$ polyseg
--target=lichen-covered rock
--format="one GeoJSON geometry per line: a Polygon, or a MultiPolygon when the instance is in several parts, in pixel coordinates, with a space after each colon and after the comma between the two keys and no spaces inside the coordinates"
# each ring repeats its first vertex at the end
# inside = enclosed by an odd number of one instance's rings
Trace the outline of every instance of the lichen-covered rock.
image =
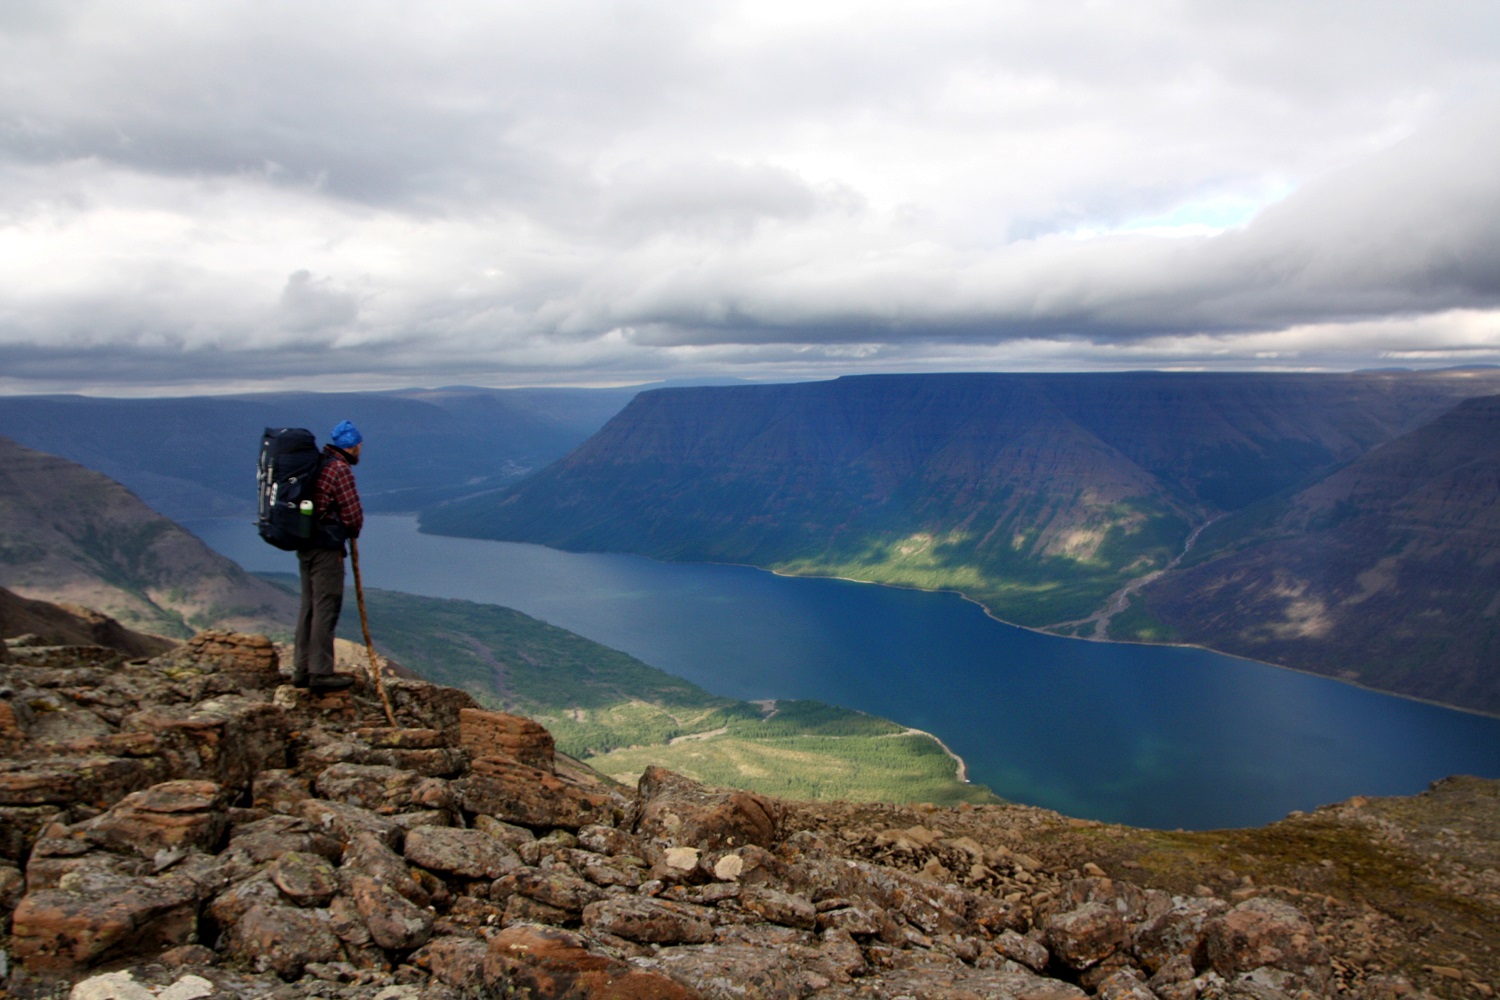
{"type": "Polygon", "coordinates": [[[316,827],[308,820],[298,817],[275,815],[231,828],[227,853],[242,855],[253,865],[268,862],[287,852],[293,851],[314,854],[332,861],[339,859],[343,852],[343,846],[339,840],[316,827]]]}
{"type": "Polygon", "coordinates": [[[469,812],[491,816],[506,822],[537,828],[560,828],[575,830],[588,825],[611,825],[627,804],[622,796],[601,787],[587,788],[570,783],[561,776],[521,763],[509,757],[480,757],[472,761],[469,776],[453,782],[459,802],[469,812]]]}
{"type": "Polygon", "coordinates": [[[35,760],[0,759],[0,807],[49,805],[61,807],[79,803],[105,809],[130,792],[155,784],[171,776],[167,762],[158,757],[130,758],[95,754],[80,756],[61,756],[35,760]]]}
{"type": "Polygon", "coordinates": [[[847,984],[832,986],[817,993],[818,1000],[875,1000],[879,998],[911,997],[923,1000],[973,1000],[980,997],[989,1000],[1086,1000],[1088,994],[1076,985],[1020,971],[970,969],[960,964],[944,965],[927,964],[883,972],[875,982],[858,978],[847,984]]]}
{"type": "Polygon", "coordinates": [[[278,707],[233,693],[218,698],[189,705],[159,705],[147,707],[126,717],[120,725],[123,731],[154,733],[160,741],[173,778],[203,778],[232,789],[248,788],[254,775],[263,769],[285,767],[289,722],[278,707]]]}
{"type": "Polygon", "coordinates": [[[589,904],[603,898],[604,894],[601,889],[577,877],[560,871],[531,868],[521,868],[507,874],[495,882],[492,888],[492,897],[498,900],[507,899],[514,895],[520,895],[572,914],[579,914],[589,904]]]}
{"type": "Polygon", "coordinates": [[[1087,903],[1098,903],[1112,909],[1127,925],[1143,922],[1147,916],[1147,896],[1145,892],[1133,884],[1104,877],[1086,877],[1067,882],[1049,906],[1057,912],[1075,909],[1087,903]]]}
{"type": "Polygon", "coordinates": [[[202,889],[190,879],[174,876],[134,878],[99,874],[75,878],[65,887],[26,893],[12,916],[12,952],[16,960],[33,970],[66,972],[83,969],[114,956],[156,952],[172,946],[190,943],[196,936],[202,889]]]}
{"type": "Polygon", "coordinates": [[[149,858],[165,851],[195,849],[211,852],[216,851],[227,826],[226,797],[222,788],[211,781],[185,779],[161,783],[126,796],[98,817],[82,825],[80,832],[89,841],[114,850],[128,850],[149,858]]]}
{"type": "Polygon", "coordinates": [[[1020,934],[1013,930],[1007,929],[996,938],[994,946],[998,953],[1007,959],[1020,963],[1033,971],[1040,972],[1047,966],[1050,957],[1045,945],[1035,938],[1020,934]]]}
{"type": "Polygon", "coordinates": [[[418,790],[428,779],[414,772],[383,765],[337,763],[319,772],[313,784],[320,798],[354,805],[384,815],[426,807],[418,790]]]}
{"type": "Polygon", "coordinates": [[[250,635],[221,630],[206,630],[198,633],[183,645],[160,658],[166,669],[193,670],[212,678],[206,693],[223,693],[245,690],[264,690],[274,688],[280,683],[279,660],[274,645],[264,635],[250,635]]]}
{"type": "Polygon", "coordinates": [[[356,805],[320,799],[308,799],[297,804],[294,814],[309,821],[318,830],[328,834],[347,844],[356,841],[363,833],[376,838],[388,847],[395,848],[402,840],[403,831],[394,821],[356,805]]]}
{"type": "Polygon", "coordinates": [[[712,911],[698,906],[638,896],[617,896],[589,904],[583,911],[582,919],[584,928],[642,943],[663,944],[702,943],[714,940],[712,911]]]}
{"type": "Polygon", "coordinates": [[[276,858],[267,869],[268,877],[284,895],[299,907],[326,907],[339,889],[339,878],[328,860],[316,854],[289,851],[276,858]]]}
{"type": "Polygon", "coordinates": [[[550,732],[544,727],[530,719],[502,712],[465,709],[459,712],[460,745],[474,758],[499,756],[510,757],[522,763],[547,771],[553,771],[555,756],[555,742],[550,732]]]}
{"type": "Polygon", "coordinates": [[[905,872],[865,862],[846,859],[806,858],[789,867],[786,881],[789,888],[815,901],[837,898],[872,904],[878,909],[897,915],[925,934],[971,933],[974,928],[967,915],[972,903],[972,895],[958,888],[905,872]]]}
{"type": "Polygon", "coordinates": [[[415,904],[424,907],[431,903],[431,895],[415,877],[404,859],[375,834],[363,832],[356,835],[345,851],[342,870],[350,878],[360,875],[366,875],[390,887],[415,904]]]}
{"type": "Polygon", "coordinates": [[[257,773],[252,780],[252,803],[254,807],[278,813],[290,813],[297,803],[312,797],[311,783],[309,779],[286,769],[266,769],[257,773]]]}
{"type": "Polygon", "coordinates": [[[1143,978],[1136,970],[1127,967],[1115,971],[1106,977],[1095,990],[1096,1000],[1158,1000],[1156,995],[1143,978]]]}
{"type": "Polygon", "coordinates": [[[1319,989],[1329,980],[1331,973],[1329,957],[1307,918],[1291,904],[1264,897],[1255,897],[1208,921],[1204,929],[1206,955],[1214,970],[1228,978],[1263,968],[1279,970],[1296,978],[1298,984],[1319,989]]]}
{"type": "MultiPolygon", "coordinates": [[[[648,958],[638,958],[633,962],[637,967],[664,974],[709,1000],[794,1000],[833,985],[834,980],[810,966],[803,950],[734,943],[679,946],[665,948],[648,958]]],[[[882,983],[878,996],[895,997],[901,993],[886,992],[882,983]]]]}
{"type": "Polygon", "coordinates": [[[481,971],[487,987],[498,995],[523,995],[536,1000],[701,1000],[700,994],[662,975],[636,969],[620,960],[590,950],[585,939],[562,929],[524,924],[506,928],[491,940],[481,971]]]}
{"type": "Polygon", "coordinates": [[[742,909],[773,923],[811,931],[816,926],[818,914],[815,905],[805,897],[764,886],[748,886],[739,894],[739,904],[742,909]]]}
{"type": "Polygon", "coordinates": [[[710,788],[663,768],[653,766],[647,768],[639,780],[634,832],[663,846],[691,846],[707,852],[750,844],[762,847],[773,847],[780,838],[784,808],[773,800],[750,792],[710,788]]]}
{"type": "Polygon", "coordinates": [[[391,887],[366,876],[356,876],[351,880],[350,894],[375,944],[384,949],[409,950],[421,946],[431,937],[434,919],[430,911],[413,903],[391,887]]]}
{"type": "Polygon", "coordinates": [[[251,908],[234,924],[226,945],[226,954],[250,963],[255,968],[272,971],[289,980],[299,978],[308,964],[335,961],[341,953],[339,938],[333,933],[327,913],[288,906],[258,905],[251,908]]]}
{"type": "Polygon", "coordinates": [[[430,871],[470,879],[495,879],[522,866],[522,861],[516,853],[496,838],[477,830],[423,826],[408,831],[405,839],[404,854],[406,860],[430,871]]]}
{"type": "Polygon", "coordinates": [[[1207,967],[1207,961],[1203,946],[1205,924],[1228,909],[1223,901],[1211,898],[1175,897],[1166,911],[1148,919],[1134,929],[1132,952],[1148,972],[1155,973],[1175,959],[1182,958],[1197,967],[1207,967]]]}
{"type": "Polygon", "coordinates": [[[464,935],[447,935],[434,938],[411,956],[411,963],[430,973],[433,977],[450,986],[475,993],[482,987],[484,961],[490,947],[486,942],[476,937],[464,935]]]}
{"type": "Polygon", "coordinates": [[[236,882],[214,898],[207,907],[206,914],[220,928],[231,928],[251,909],[257,906],[285,906],[291,904],[267,871],[259,871],[249,877],[236,882]]]}
{"type": "Polygon", "coordinates": [[[1043,924],[1047,945],[1052,955],[1071,969],[1084,970],[1096,965],[1122,948],[1126,941],[1126,925],[1118,912],[1106,902],[1086,902],[1076,908],[1050,915],[1043,924]]]}

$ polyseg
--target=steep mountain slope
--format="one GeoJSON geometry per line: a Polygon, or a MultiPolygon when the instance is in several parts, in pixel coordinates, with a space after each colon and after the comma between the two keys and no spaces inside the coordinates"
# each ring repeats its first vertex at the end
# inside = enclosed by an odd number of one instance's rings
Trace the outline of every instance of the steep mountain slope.
{"type": "Polygon", "coordinates": [[[1410,694],[1500,713],[1500,395],[1466,401],[1438,419],[1375,450],[1307,489],[1233,516],[1206,532],[1193,563],[1145,588],[1145,608],[1189,641],[1410,694]]]}
{"type": "Polygon", "coordinates": [[[178,645],[175,641],[126,629],[113,619],[86,608],[60,605],[45,601],[27,599],[0,587],[0,639],[31,635],[37,644],[69,646],[99,645],[118,650],[132,657],[152,657],[166,652],[178,645]]]}
{"type": "Polygon", "coordinates": [[[98,473],[0,437],[0,584],[25,597],[81,605],[109,615],[135,629],[179,637],[212,623],[259,629],[285,630],[295,618],[297,598],[244,572],[237,564],[217,554],[185,530],[150,509],[126,488],[98,473]]]}
{"type": "Polygon", "coordinates": [[[28,447],[73,460],[123,483],[159,512],[180,520],[209,516],[236,516],[254,510],[254,463],[262,429],[267,426],[307,426],[323,439],[337,421],[351,417],[367,435],[367,462],[359,472],[365,505],[373,511],[410,511],[439,500],[496,488],[560,457],[587,438],[627,402],[635,390],[530,389],[504,390],[457,388],[371,393],[292,393],[168,399],[114,399],[71,396],[0,397],[0,432],[28,447]]]}
{"type": "MultiPolygon", "coordinates": [[[[503,495],[485,496],[424,511],[423,529],[584,549],[635,551],[660,558],[744,562],[791,571],[964,591],[1009,620],[1040,626],[1083,616],[1127,581],[1168,565],[1195,526],[1350,460],[1478,391],[1475,378],[1446,375],[1273,376],[1249,374],[1128,374],[867,376],[796,385],[667,390],[644,393],[577,451],[503,495]]],[[[1476,379],[1492,388],[1500,384],[1493,374],[1476,379]]]]}

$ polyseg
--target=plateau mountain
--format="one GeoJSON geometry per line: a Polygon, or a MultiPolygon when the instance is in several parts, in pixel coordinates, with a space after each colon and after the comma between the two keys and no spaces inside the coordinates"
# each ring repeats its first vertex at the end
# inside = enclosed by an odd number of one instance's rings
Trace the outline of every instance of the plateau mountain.
{"type": "MultiPolygon", "coordinates": [[[[1173,567],[1197,529],[1310,485],[1441,416],[1464,399],[1500,391],[1495,372],[1383,372],[1340,375],[1268,375],[1247,373],[987,374],[864,376],[819,383],[661,390],[643,393],[582,447],[510,490],[430,508],[422,516],[423,530],[551,545],[567,549],[628,551],[665,559],[746,563],[793,573],[839,576],[922,588],[960,590],[1010,622],[1103,638],[1076,625],[1109,604],[1111,597],[1173,567]]],[[[1365,680],[1386,689],[1414,693],[1405,675],[1418,667],[1410,660],[1365,680]]],[[[1437,685],[1453,692],[1439,699],[1474,706],[1477,689],[1494,688],[1493,680],[1437,685]]],[[[1128,638],[1164,638],[1138,610],[1127,616],[1128,638]]],[[[1190,590],[1183,590],[1172,624],[1193,616],[1190,590]]],[[[1470,662],[1466,677],[1486,673],[1470,662]]],[[[1347,669],[1330,660],[1324,673],[1347,669]]]]}

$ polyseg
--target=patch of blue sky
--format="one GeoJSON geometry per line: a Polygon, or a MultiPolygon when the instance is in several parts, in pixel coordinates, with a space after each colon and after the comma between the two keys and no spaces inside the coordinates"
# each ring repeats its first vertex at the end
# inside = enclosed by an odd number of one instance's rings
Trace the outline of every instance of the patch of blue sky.
{"type": "Polygon", "coordinates": [[[1184,202],[1163,213],[1135,218],[1120,226],[1117,231],[1136,234],[1170,236],[1210,236],[1247,225],[1263,209],[1285,197],[1292,190],[1289,186],[1255,196],[1241,195],[1225,195],[1184,202]]]}

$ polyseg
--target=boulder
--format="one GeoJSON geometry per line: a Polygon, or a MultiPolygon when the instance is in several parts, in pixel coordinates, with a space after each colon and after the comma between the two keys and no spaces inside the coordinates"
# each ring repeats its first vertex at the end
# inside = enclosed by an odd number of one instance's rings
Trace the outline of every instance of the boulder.
{"type": "Polygon", "coordinates": [[[227,827],[226,797],[222,788],[211,781],[186,779],[164,782],[126,796],[102,814],[79,827],[83,836],[91,842],[117,851],[132,851],[148,859],[165,852],[195,849],[211,853],[217,850],[227,827]]]}
{"type": "Polygon", "coordinates": [[[351,880],[350,895],[375,944],[385,949],[410,950],[425,944],[432,935],[434,918],[430,911],[413,903],[391,887],[367,876],[356,876],[351,880]]]}
{"type": "Polygon", "coordinates": [[[1023,935],[1011,929],[1006,929],[994,941],[995,950],[1005,958],[1025,966],[1033,971],[1039,972],[1047,966],[1050,956],[1045,946],[1034,937],[1023,935]]]}
{"type": "Polygon", "coordinates": [[[258,905],[251,908],[234,924],[226,946],[226,954],[250,962],[256,969],[273,971],[285,979],[292,980],[301,976],[308,964],[336,961],[341,955],[341,946],[326,913],[286,906],[258,905]]]}
{"type": "Polygon", "coordinates": [[[268,862],[287,852],[300,852],[314,854],[332,861],[339,859],[344,849],[340,840],[316,827],[309,821],[299,817],[274,815],[255,821],[233,827],[227,850],[230,854],[241,855],[254,865],[268,862]]]}
{"type": "Polygon", "coordinates": [[[863,1000],[871,996],[920,998],[924,1000],[975,1000],[980,997],[998,1000],[1087,1000],[1088,994],[1078,986],[1059,980],[1046,978],[1020,970],[989,970],[968,968],[960,964],[922,964],[883,972],[878,979],[878,993],[871,993],[869,979],[858,979],[848,984],[836,985],[817,993],[818,1000],[863,1000]]]}
{"type": "Polygon", "coordinates": [[[344,854],[342,872],[349,878],[361,875],[371,877],[393,889],[416,905],[425,907],[431,903],[430,893],[418,882],[402,857],[393,850],[377,835],[370,833],[359,833],[350,843],[344,854]]]}
{"type": "Polygon", "coordinates": [[[289,724],[281,708],[233,693],[192,705],[159,705],[147,707],[126,717],[120,725],[125,732],[153,732],[161,741],[162,753],[169,763],[172,778],[206,778],[231,789],[248,788],[255,774],[264,769],[285,767],[289,724]]]}
{"type": "Polygon", "coordinates": [[[339,889],[339,881],[332,865],[323,857],[316,854],[289,851],[274,859],[267,871],[269,878],[286,897],[301,907],[326,907],[339,889]]]}
{"type": "MultiPolygon", "coordinates": [[[[737,943],[721,943],[664,948],[650,957],[637,959],[633,963],[640,968],[660,973],[706,998],[765,998],[769,1000],[794,1000],[832,984],[832,980],[809,965],[808,956],[800,949],[737,943]]],[[[868,996],[898,997],[904,994],[886,991],[882,982],[877,992],[865,991],[868,996]]]]}
{"type": "Polygon", "coordinates": [[[15,754],[28,739],[28,732],[32,724],[33,714],[25,702],[14,697],[12,691],[7,688],[0,692],[0,755],[15,754]]]}
{"type": "Polygon", "coordinates": [[[67,887],[27,892],[12,915],[12,954],[31,971],[75,972],[117,955],[149,954],[195,941],[202,890],[193,880],[178,876],[134,878],[97,874],[70,879],[67,887]]]}
{"type": "Polygon", "coordinates": [[[431,871],[467,879],[495,879],[522,866],[520,857],[499,839],[477,830],[425,826],[409,830],[405,838],[404,855],[407,861],[431,871]]]}
{"type": "Polygon", "coordinates": [[[818,914],[815,905],[803,896],[785,892],[766,886],[748,886],[739,896],[739,902],[742,909],[772,923],[805,930],[812,930],[816,926],[818,914]]]}
{"type": "Polygon", "coordinates": [[[1203,968],[1208,964],[1203,945],[1206,923],[1228,910],[1227,904],[1217,899],[1192,897],[1174,897],[1168,910],[1145,921],[1134,929],[1132,951],[1144,969],[1154,974],[1177,958],[1185,959],[1192,967],[1203,968]]]}
{"type": "Polygon", "coordinates": [[[320,798],[356,805],[383,815],[425,808],[424,798],[431,797],[431,789],[426,797],[422,793],[424,783],[429,780],[416,773],[385,765],[372,765],[349,763],[337,763],[320,772],[314,782],[314,788],[320,798]]]}
{"type": "Polygon", "coordinates": [[[603,898],[604,894],[601,889],[577,877],[560,871],[531,868],[521,868],[507,874],[495,882],[492,888],[492,899],[507,900],[517,895],[531,899],[575,916],[591,903],[603,898]]]}
{"type": "Polygon", "coordinates": [[[503,756],[546,771],[554,771],[555,745],[551,732],[531,719],[506,713],[473,709],[464,709],[459,712],[459,743],[473,758],[503,756]]]}
{"type": "Polygon", "coordinates": [[[58,815],[59,806],[54,803],[24,806],[0,806],[0,858],[19,863],[24,858],[44,827],[58,815]]]}
{"type": "Polygon", "coordinates": [[[713,911],[702,907],[639,896],[616,896],[589,904],[583,911],[583,924],[588,930],[642,943],[663,944],[705,943],[714,940],[713,911]]]}
{"type": "Polygon", "coordinates": [[[347,844],[355,841],[363,834],[368,834],[390,847],[400,844],[403,830],[390,819],[358,806],[320,799],[309,799],[297,803],[293,814],[309,821],[317,829],[347,844]]]}
{"type": "Polygon", "coordinates": [[[34,760],[0,759],[0,807],[49,805],[61,807],[77,803],[105,809],[128,793],[157,783],[170,776],[168,763],[159,758],[129,758],[90,754],[82,756],[63,756],[34,760]]]}
{"type": "Polygon", "coordinates": [[[473,697],[465,691],[415,680],[387,677],[384,681],[384,687],[402,727],[435,729],[443,733],[446,744],[450,746],[460,746],[459,718],[461,711],[480,707],[473,697]]]}
{"type": "Polygon", "coordinates": [[[1050,915],[1042,924],[1046,942],[1051,954],[1070,969],[1083,970],[1096,965],[1122,948],[1126,941],[1126,924],[1114,907],[1104,902],[1086,902],[1076,908],[1050,915]]]}
{"type": "Polygon", "coordinates": [[[787,887],[814,900],[841,898],[873,905],[877,909],[896,915],[926,934],[970,934],[974,928],[967,915],[975,897],[957,887],[867,862],[842,859],[805,858],[791,867],[787,875],[787,887]]]}
{"type": "Polygon", "coordinates": [[[268,769],[257,773],[252,780],[252,803],[254,807],[280,813],[291,813],[297,803],[312,797],[311,783],[308,779],[286,769],[268,769]]]}
{"type": "Polygon", "coordinates": [[[606,789],[579,787],[554,774],[505,757],[481,757],[472,761],[468,777],[453,782],[460,803],[467,812],[491,816],[506,822],[532,827],[576,829],[593,824],[610,825],[624,809],[625,803],[621,796],[606,789]]]}
{"type": "Polygon", "coordinates": [[[646,769],[639,782],[633,831],[661,846],[690,846],[705,851],[720,850],[750,844],[766,848],[774,846],[780,837],[786,807],[776,801],[750,792],[710,788],[663,768],[652,766],[646,769]]]}
{"type": "Polygon", "coordinates": [[[205,630],[194,636],[185,644],[159,658],[158,662],[167,670],[194,670],[210,677],[204,689],[212,693],[226,693],[247,690],[268,690],[280,684],[279,661],[274,645],[264,635],[250,635],[221,630],[205,630]]]}
{"type": "Polygon", "coordinates": [[[490,941],[481,972],[486,985],[495,995],[522,995],[539,1000],[701,1000],[700,994],[660,974],[638,970],[621,960],[591,951],[584,938],[558,928],[523,924],[506,928],[490,941]]]}
{"type": "Polygon", "coordinates": [[[260,871],[249,877],[242,879],[217,895],[207,907],[206,914],[219,928],[230,928],[238,922],[246,912],[258,906],[270,906],[283,907],[291,903],[266,871],[260,871]]]}
{"type": "Polygon", "coordinates": [[[484,959],[489,950],[487,942],[471,936],[449,935],[434,938],[412,955],[410,962],[430,973],[433,977],[450,986],[477,994],[483,979],[484,959]]]}
{"type": "Polygon", "coordinates": [[[1262,968],[1279,970],[1296,978],[1300,985],[1318,989],[1328,982],[1332,972],[1329,956],[1308,919],[1290,904],[1266,897],[1257,897],[1245,901],[1207,922],[1204,928],[1205,950],[1212,969],[1229,979],[1262,968]]]}

